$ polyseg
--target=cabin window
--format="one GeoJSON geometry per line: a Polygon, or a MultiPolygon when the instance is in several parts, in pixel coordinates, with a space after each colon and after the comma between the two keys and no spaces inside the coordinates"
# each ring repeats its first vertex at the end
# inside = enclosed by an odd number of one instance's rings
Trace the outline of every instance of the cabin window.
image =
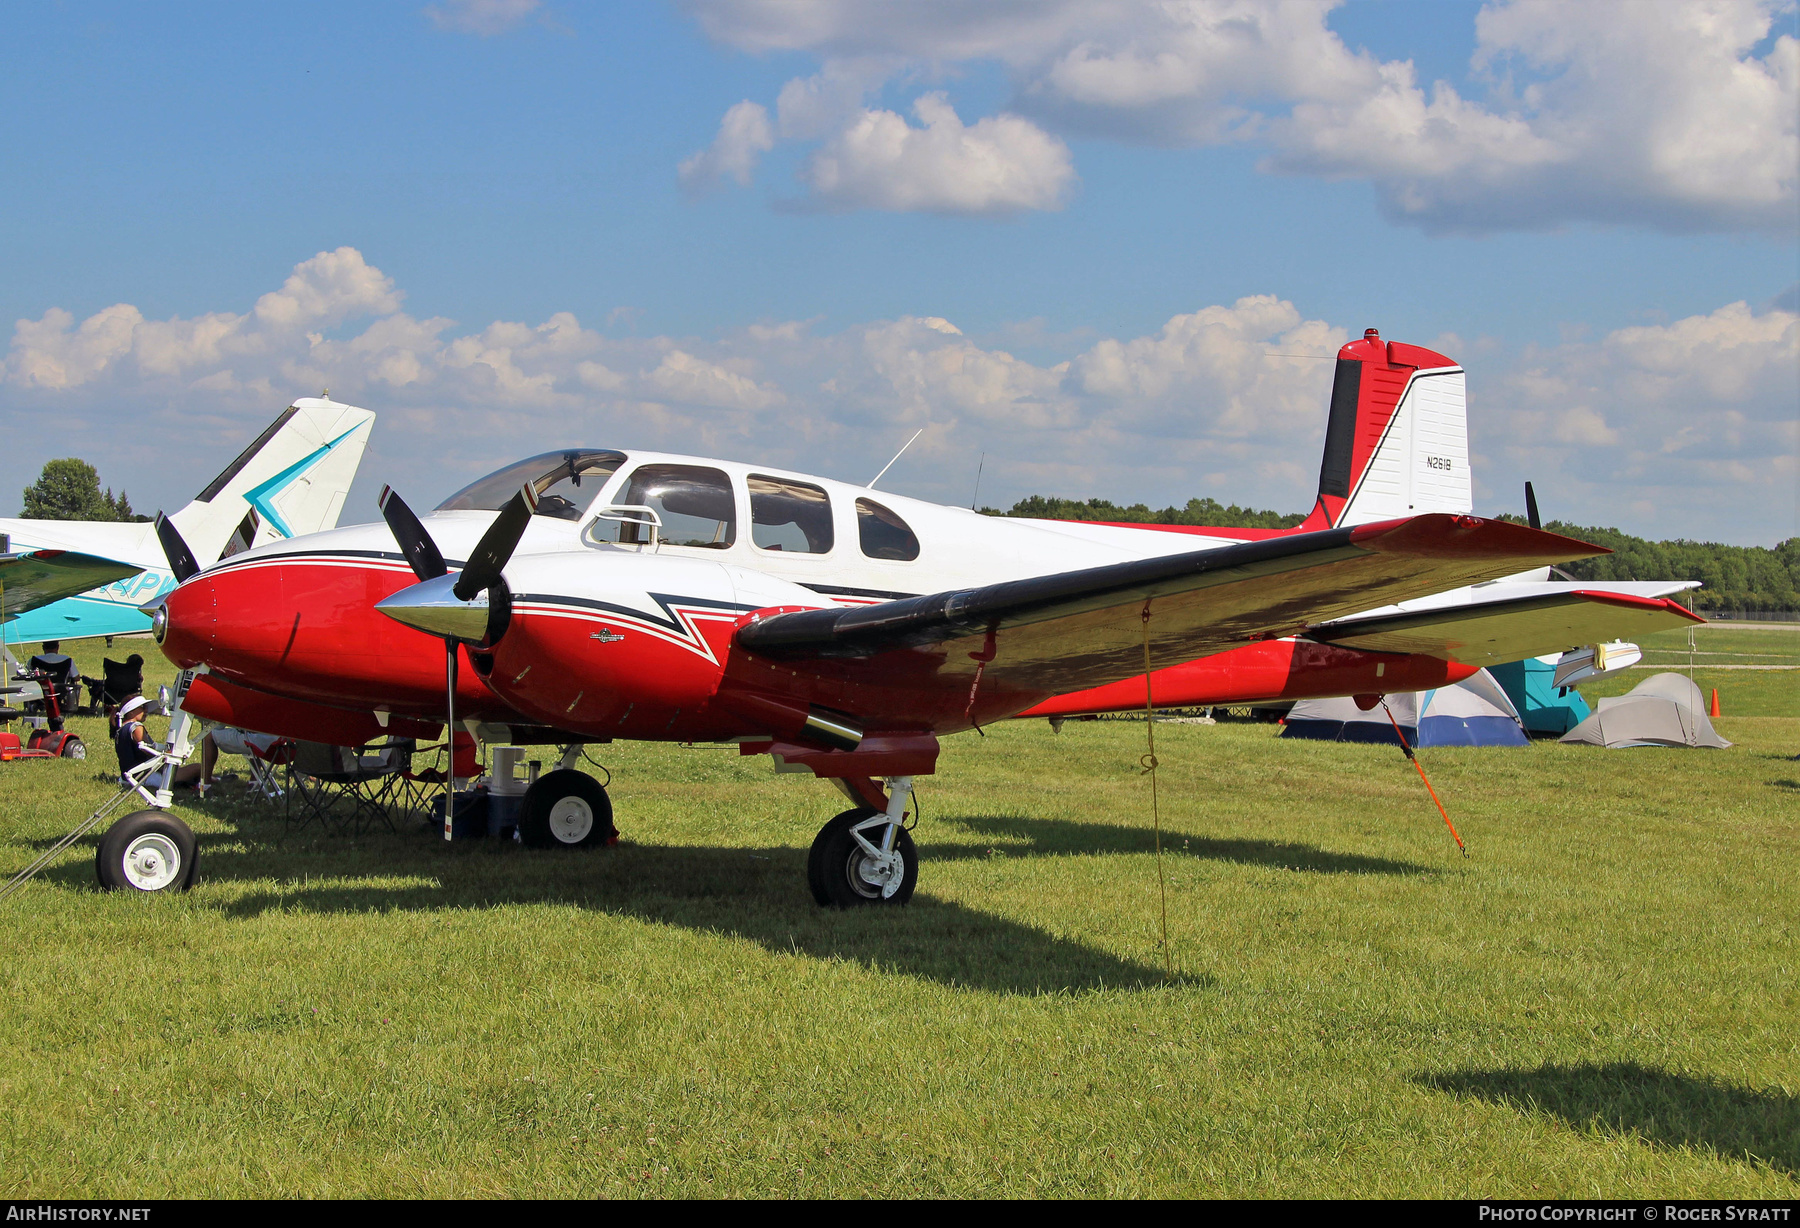
{"type": "Polygon", "coordinates": [[[753,474],[748,477],[753,543],[761,549],[794,553],[825,554],[832,549],[834,538],[831,509],[827,493],[818,486],[788,479],[753,474]]]}
{"type": "Polygon", "coordinates": [[[863,553],[869,558],[902,561],[912,561],[918,558],[920,551],[919,541],[906,522],[889,509],[869,499],[858,498],[856,504],[860,546],[863,553]]]}
{"type": "MultiPolygon", "coordinates": [[[[736,513],[734,493],[726,473],[710,467],[651,463],[635,470],[623,492],[610,501],[616,505],[641,505],[654,509],[662,525],[657,535],[663,544],[702,548],[727,549],[735,543],[736,513]]],[[[628,544],[648,544],[650,527],[626,521],[601,520],[592,529],[599,539],[628,544]]]]}
{"type": "Polygon", "coordinates": [[[498,511],[529,481],[540,497],[535,515],[575,521],[626,458],[623,453],[607,450],[571,449],[537,455],[489,474],[452,495],[435,509],[439,511],[464,510],[498,511]]]}

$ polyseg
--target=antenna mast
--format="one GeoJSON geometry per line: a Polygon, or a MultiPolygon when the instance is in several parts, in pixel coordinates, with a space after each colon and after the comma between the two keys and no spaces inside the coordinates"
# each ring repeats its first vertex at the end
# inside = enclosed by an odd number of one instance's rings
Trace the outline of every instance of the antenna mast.
{"type": "Polygon", "coordinates": [[[926,428],[919,428],[894,456],[875,476],[865,487],[872,490],[880,479],[904,453],[926,428]]]}

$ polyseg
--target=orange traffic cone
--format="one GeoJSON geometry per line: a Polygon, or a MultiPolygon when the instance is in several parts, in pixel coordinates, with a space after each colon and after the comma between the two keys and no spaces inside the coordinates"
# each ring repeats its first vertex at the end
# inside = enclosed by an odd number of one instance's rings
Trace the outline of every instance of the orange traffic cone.
{"type": "Polygon", "coordinates": [[[1716,687],[1711,689],[1711,695],[1709,713],[1709,717],[1717,717],[1722,716],[1720,706],[1718,690],[1716,687]]]}

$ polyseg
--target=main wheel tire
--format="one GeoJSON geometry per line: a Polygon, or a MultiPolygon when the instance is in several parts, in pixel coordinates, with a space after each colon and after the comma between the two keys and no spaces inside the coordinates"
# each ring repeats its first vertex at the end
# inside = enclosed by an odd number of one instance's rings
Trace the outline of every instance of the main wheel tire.
{"type": "Polygon", "coordinates": [[[535,848],[580,848],[615,842],[618,833],[614,826],[612,805],[604,787],[590,776],[575,769],[559,769],[543,775],[529,787],[521,803],[519,819],[520,841],[527,846],[535,848]]]}
{"type": "MultiPolygon", "coordinates": [[[[862,872],[870,859],[851,831],[855,826],[880,813],[868,808],[857,808],[837,815],[823,827],[813,843],[808,860],[808,882],[815,900],[824,907],[848,907],[872,904],[905,904],[912,896],[918,877],[918,857],[912,838],[903,827],[896,834],[894,852],[900,856],[903,871],[900,884],[891,896],[884,897],[882,885],[865,877],[862,872]]],[[[874,827],[864,837],[877,844],[881,827],[874,827]]]]}
{"type": "Polygon", "coordinates": [[[72,735],[64,740],[60,751],[61,757],[76,760],[84,760],[88,757],[85,743],[78,737],[72,735]]]}
{"type": "Polygon", "coordinates": [[[100,885],[107,890],[133,890],[147,893],[188,890],[195,881],[198,861],[196,836],[183,821],[161,810],[142,810],[126,816],[111,826],[100,840],[95,864],[100,885]]]}

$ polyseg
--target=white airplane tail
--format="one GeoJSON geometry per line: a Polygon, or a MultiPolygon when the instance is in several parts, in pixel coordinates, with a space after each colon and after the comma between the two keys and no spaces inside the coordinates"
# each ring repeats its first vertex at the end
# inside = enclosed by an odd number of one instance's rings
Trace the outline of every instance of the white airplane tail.
{"type": "Polygon", "coordinates": [[[1364,338],[1339,348],[1317,502],[1303,527],[1311,529],[1354,525],[1432,512],[1465,514],[1473,510],[1464,372],[1453,360],[1422,347],[1382,341],[1376,329],[1368,329],[1364,338]]]}
{"type": "Polygon", "coordinates": [[[253,546],[334,527],[370,437],[374,412],[316,397],[296,400],[190,503],[169,517],[201,567],[253,546]]]}

